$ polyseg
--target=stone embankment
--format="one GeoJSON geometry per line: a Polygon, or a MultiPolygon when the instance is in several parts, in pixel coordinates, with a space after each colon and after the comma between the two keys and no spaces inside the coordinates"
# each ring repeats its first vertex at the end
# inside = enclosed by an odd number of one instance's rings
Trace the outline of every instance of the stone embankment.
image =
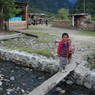
{"type": "Polygon", "coordinates": [[[36,70],[50,72],[57,72],[58,70],[58,65],[57,62],[58,64],[57,60],[53,60],[52,58],[49,59],[43,56],[35,54],[31,54],[23,52],[20,52],[15,50],[1,49],[0,50],[0,59],[13,62],[14,63],[18,65],[20,65],[35,69],[36,70]]]}
{"type": "MultiPolygon", "coordinates": [[[[47,58],[43,56],[35,54],[31,54],[23,52],[21,52],[14,50],[0,49],[0,59],[10,61],[14,63],[19,65],[26,66],[35,70],[47,72],[52,73],[52,74],[58,71],[59,68],[58,59],[55,60],[51,58],[47,58]]],[[[72,62],[79,63],[79,64],[74,71],[74,77],[73,75],[74,81],[72,81],[80,85],[83,85],[88,88],[95,89],[95,72],[90,70],[91,69],[87,68],[88,62],[83,60],[79,59],[76,58],[76,55],[74,55],[71,61],[72,62]]]]}

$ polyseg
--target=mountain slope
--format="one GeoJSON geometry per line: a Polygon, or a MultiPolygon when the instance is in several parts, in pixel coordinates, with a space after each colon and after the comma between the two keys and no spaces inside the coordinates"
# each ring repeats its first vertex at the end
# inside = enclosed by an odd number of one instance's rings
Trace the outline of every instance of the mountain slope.
{"type": "MultiPolygon", "coordinates": [[[[86,13],[89,13],[93,15],[94,14],[95,16],[95,0],[85,0],[85,7],[86,13]]],[[[76,12],[77,13],[84,12],[84,0],[78,0],[78,1],[75,5],[73,9],[74,14],[76,12]]]]}
{"type": "MultiPolygon", "coordinates": [[[[30,0],[29,1],[30,7],[41,10],[49,12],[56,12],[61,8],[66,8],[71,9],[74,3],[72,1],[68,0],[30,0]]],[[[17,0],[16,1],[22,2],[26,2],[29,0],[17,0]]]]}

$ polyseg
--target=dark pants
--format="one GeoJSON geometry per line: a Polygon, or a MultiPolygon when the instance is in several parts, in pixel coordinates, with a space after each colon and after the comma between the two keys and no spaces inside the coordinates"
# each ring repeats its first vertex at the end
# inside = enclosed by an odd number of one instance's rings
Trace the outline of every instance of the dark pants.
{"type": "Polygon", "coordinates": [[[60,69],[64,69],[65,67],[68,63],[68,58],[66,57],[59,57],[60,63],[59,61],[60,67],[60,69]]]}

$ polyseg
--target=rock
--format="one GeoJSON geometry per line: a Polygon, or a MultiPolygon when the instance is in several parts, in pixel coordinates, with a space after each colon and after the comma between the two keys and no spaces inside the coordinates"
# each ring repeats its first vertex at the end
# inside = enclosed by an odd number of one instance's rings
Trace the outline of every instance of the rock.
{"type": "Polygon", "coordinates": [[[62,90],[59,86],[58,88],[57,86],[56,91],[61,91],[62,90]]]}
{"type": "Polygon", "coordinates": [[[15,91],[12,89],[7,89],[6,88],[7,92],[8,95],[12,93],[11,92],[15,91]]]}
{"type": "Polygon", "coordinates": [[[92,86],[90,82],[88,81],[87,83],[87,80],[84,84],[84,86],[90,89],[92,88],[92,86]]]}
{"type": "Polygon", "coordinates": [[[1,87],[3,83],[0,81],[0,85],[1,87]]]}
{"type": "Polygon", "coordinates": [[[63,95],[65,92],[65,90],[61,89],[63,88],[58,87],[57,86],[56,91],[61,92],[59,93],[63,95]]]}
{"type": "Polygon", "coordinates": [[[1,76],[0,74],[0,80],[2,81],[4,79],[2,74],[1,76]]]}
{"type": "Polygon", "coordinates": [[[13,76],[9,78],[11,79],[9,80],[14,81],[15,79],[15,77],[13,76]]]}
{"type": "Polygon", "coordinates": [[[3,91],[3,88],[0,87],[0,91],[3,91]]]}
{"type": "Polygon", "coordinates": [[[8,95],[11,93],[9,92],[7,92],[8,95]]]}
{"type": "Polygon", "coordinates": [[[91,70],[94,72],[95,72],[95,69],[91,70]]]}
{"type": "Polygon", "coordinates": [[[22,93],[24,93],[26,92],[22,89],[21,88],[22,93]]]}
{"type": "Polygon", "coordinates": [[[68,84],[71,85],[73,84],[73,82],[69,80],[65,82],[68,84]]]}
{"type": "Polygon", "coordinates": [[[65,92],[65,90],[62,90],[59,92],[63,95],[65,95],[66,90],[65,92]]]}
{"type": "Polygon", "coordinates": [[[17,90],[21,89],[19,88],[21,87],[17,87],[17,90]]]}
{"type": "Polygon", "coordinates": [[[44,79],[44,75],[43,77],[39,77],[38,79],[40,80],[44,79]]]}
{"type": "Polygon", "coordinates": [[[7,89],[6,88],[7,92],[12,92],[14,90],[12,89],[7,89]]]}
{"type": "Polygon", "coordinates": [[[14,73],[14,70],[10,71],[13,73],[14,73]]]}
{"type": "Polygon", "coordinates": [[[24,69],[27,71],[28,71],[31,69],[29,68],[24,69]]]}

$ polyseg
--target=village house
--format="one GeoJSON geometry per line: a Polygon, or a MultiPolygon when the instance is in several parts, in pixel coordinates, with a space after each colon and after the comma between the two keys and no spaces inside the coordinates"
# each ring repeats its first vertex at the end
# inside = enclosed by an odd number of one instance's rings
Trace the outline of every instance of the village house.
{"type": "Polygon", "coordinates": [[[83,30],[95,30],[95,21],[94,23],[91,19],[91,15],[90,15],[87,13],[81,13],[79,14],[73,14],[71,15],[72,19],[72,26],[76,28],[79,28],[83,30]]]}
{"type": "Polygon", "coordinates": [[[91,15],[90,15],[86,13],[81,13],[77,14],[71,14],[72,20],[72,26],[75,27],[80,27],[80,26],[84,24],[82,23],[86,23],[89,22],[87,23],[91,22],[91,15]]]}

